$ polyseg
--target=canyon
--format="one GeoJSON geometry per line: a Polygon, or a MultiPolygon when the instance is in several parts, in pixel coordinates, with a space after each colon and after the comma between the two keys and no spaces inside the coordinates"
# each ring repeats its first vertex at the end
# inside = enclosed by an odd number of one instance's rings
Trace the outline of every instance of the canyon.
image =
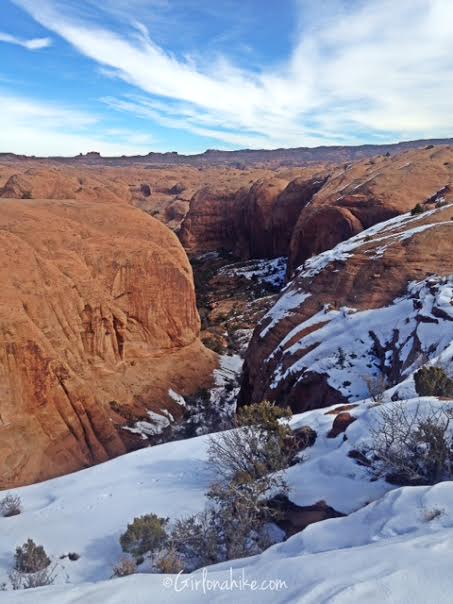
{"type": "Polygon", "coordinates": [[[224,359],[245,359],[242,375],[238,372],[225,390],[217,388],[217,399],[238,397],[239,405],[270,399],[300,412],[337,403],[348,404],[366,396],[372,381],[382,374],[389,389],[404,381],[414,368],[442,351],[442,339],[450,328],[451,314],[443,302],[450,286],[453,216],[452,212],[453,148],[445,141],[423,141],[397,146],[328,149],[324,151],[214,152],[192,158],[170,155],[107,159],[95,153],[71,159],[0,156],[0,241],[2,257],[0,368],[0,488],[31,483],[86,467],[164,439],[168,426],[184,422],[188,401],[215,388],[224,359]],[[388,306],[396,313],[386,329],[368,334],[367,317],[384,326],[388,306]],[[363,339],[359,364],[354,342],[343,343],[351,328],[363,339]],[[437,325],[433,339],[425,342],[419,332],[427,322],[437,325]],[[427,296],[437,297],[428,309],[425,303],[427,296]],[[406,310],[412,305],[416,312],[411,319],[406,310]],[[398,324],[408,318],[409,331],[398,324]]]}

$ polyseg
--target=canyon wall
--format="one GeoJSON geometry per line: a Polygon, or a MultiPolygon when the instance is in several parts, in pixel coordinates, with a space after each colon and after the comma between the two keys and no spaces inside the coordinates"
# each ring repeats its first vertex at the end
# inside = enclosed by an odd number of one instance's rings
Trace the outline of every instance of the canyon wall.
{"type": "Polygon", "coordinates": [[[199,339],[200,322],[196,306],[191,267],[179,240],[168,228],[139,210],[121,203],[60,200],[1,200],[0,217],[1,282],[0,301],[0,488],[33,482],[79,469],[141,446],[140,437],[125,429],[132,419],[146,417],[149,410],[170,412],[177,418],[182,409],[168,394],[169,387],[181,393],[191,393],[209,384],[217,362],[214,354],[203,347],[199,339]]]}

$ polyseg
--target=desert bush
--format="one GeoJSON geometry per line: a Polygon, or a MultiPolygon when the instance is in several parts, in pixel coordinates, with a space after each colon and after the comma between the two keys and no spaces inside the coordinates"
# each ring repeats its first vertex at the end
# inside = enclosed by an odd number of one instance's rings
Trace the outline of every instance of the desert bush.
{"type": "Polygon", "coordinates": [[[51,562],[42,545],[36,545],[32,539],[28,539],[22,546],[16,548],[15,557],[15,570],[22,573],[36,573],[42,571],[48,567],[51,562]]]}
{"type": "Polygon", "coordinates": [[[378,422],[371,430],[372,444],[363,451],[371,461],[370,470],[374,476],[384,476],[390,483],[405,485],[430,485],[453,478],[453,441],[450,429],[450,424],[453,417],[453,409],[437,409],[424,407],[422,412],[419,406],[412,410],[407,408],[406,404],[402,401],[382,408],[378,422]]]}
{"type": "Polygon", "coordinates": [[[264,402],[256,405],[245,406],[240,409],[236,419],[237,429],[225,432],[210,439],[208,452],[209,460],[222,480],[229,482],[243,483],[267,478],[271,472],[275,472],[288,467],[294,454],[293,446],[294,436],[286,420],[291,416],[290,410],[281,408],[268,402],[264,402]]]}
{"type": "Polygon", "coordinates": [[[416,215],[424,213],[426,211],[424,207],[419,203],[417,203],[411,211],[411,215],[416,215]]]}
{"type": "Polygon", "coordinates": [[[388,386],[386,378],[382,373],[377,375],[367,375],[363,378],[367,386],[368,390],[369,396],[374,402],[379,403],[383,402],[385,392],[388,386]]]}
{"type": "Polygon", "coordinates": [[[253,514],[249,509],[244,517],[241,509],[236,509],[223,501],[223,505],[214,506],[198,514],[177,521],[171,535],[172,545],[184,569],[189,572],[198,568],[225,561],[258,554],[271,544],[265,520],[259,515],[253,514]]]}
{"type": "Polygon", "coordinates": [[[114,566],[113,571],[113,577],[122,577],[131,575],[137,573],[137,565],[134,559],[127,558],[122,558],[118,564],[114,566]]]}
{"type": "Polygon", "coordinates": [[[159,517],[152,513],[135,518],[131,524],[129,524],[125,533],[121,535],[120,540],[122,550],[135,556],[135,557],[144,556],[148,554],[152,557],[154,553],[163,547],[167,541],[168,537],[166,530],[168,519],[159,517]]]}
{"type": "Polygon", "coordinates": [[[184,562],[184,566],[185,570],[191,570],[220,561],[220,548],[221,548],[219,531],[211,511],[206,510],[198,514],[177,520],[171,534],[171,540],[172,546],[184,562]]]}
{"type": "Polygon", "coordinates": [[[445,509],[441,508],[434,507],[429,509],[424,509],[422,515],[422,520],[427,523],[439,518],[445,515],[445,509]]]}
{"type": "Polygon", "coordinates": [[[157,568],[161,573],[168,574],[177,574],[184,570],[184,566],[182,561],[175,548],[172,546],[159,560],[157,564],[157,568]]]}
{"type": "Polygon", "coordinates": [[[21,514],[22,509],[22,503],[20,497],[15,495],[9,494],[3,498],[0,502],[0,515],[6,517],[10,517],[21,514]]]}
{"type": "Polygon", "coordinates": [[[449,378],[441,367],[435,366],[426,367],[425,366],[415,373],[414,378],[416,390],[420,396],[438,396],[453,397],[453,380],[449,378]]]}
{"type": "Polygon", "coordinates": [[[8,576],[12,590],[28,589],[52,585],[55,580],[55,567],[50,568],[52,569],[46,568],[34,573],[25,573],[15,570],[11,571],[8,576]]]}

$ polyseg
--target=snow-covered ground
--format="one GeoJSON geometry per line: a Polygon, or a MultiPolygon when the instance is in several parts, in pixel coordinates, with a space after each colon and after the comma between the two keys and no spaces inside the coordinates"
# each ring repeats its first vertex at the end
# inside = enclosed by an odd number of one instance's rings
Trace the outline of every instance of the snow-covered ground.
{"type": "Polygon", "coordinates": [[[287,267],[287,257],[279,257],[272,259],[252,259],[248,261],[243,261],[228,265],[222,268],[220,272],[227,275],[244,277],[249,280],[255,280],[259,283],[264,283],[272,286],[279,290],[285,282],[287,267]]]}
{"type": "MultiPolygon", "coordinates": [[[[298,376],[298,380],[303,380],[306,371],[326,375],[328,383],[351,402],[369,397],[370,381],[378,379],[393,368],[398,382],[403,382],[403,387],[407,390],[407,379],[430,358],[435,359],[448,350],[453,354],[453,277],[438,277],[432,276],[418,283],[409,284],[407,294],[397,299],[390,306],[358,312],[350,308],[335,309],[325,308],[291,330],[270,355],[268,362],[272,361],[277,354],[280,358],[273,375],[273,387],[277,387],[290,374],[298,376]],[[310,334],[308,328],[313,325],[322,325],[310,334]],[[299,359],[297,353],[303,350],[310,351],[299,359]],[[377,347],[382,351],[380,357],[376,351],[377,347]],[[298,334],[309,333],[299,338],[298,334]]],[[[301,294],[289,292],[277,302],[274,308],[291,305],[292,301],[300,304],[301,294]]],[[[403,396],[415,396],[414,388],[403,396]]]]}
{"type": "MultiPolygon", "coordinates": [[[[213,477],[206,459],[208,436],[146,448],[83,471],[13,491],[22,498],[24,509],[20,516],[0,519],[0,582],[5,581],[12,564],[14,549],[29,537],[42,544],[57,563],[58,578],[55,586],[25,591],[0,593],[0,602],[15,604],[95,604],[144,604],[150,602],[199,602],[202,596],[214,602],[236,601],[301,603],[412,602],[450,602],[453,585],[453,483],[442,483],[434,487],[395,488],[382,480],[371,481],[367,470],[348,457],[349,450],[362,446],[369,438],[369,427],[377,420],[380,407],[367,400],[350,411],[358,419],[342,434],[333,439],[326,437],[334,418],[325,408],[293,417],[294,428],[309,424],[318,434],[315,445],[304,452],[304,460],[287,471],[293,502],[303,505],[322,500],[350,516],[318,523],[258,556],[211,567],[206,572],[176,577],[143,573],[123,579],[110,579],[113,565],[122,557],[118,538],[134,516],[152,512],[173,519],[202,510],[206,502],[204,494],[213,477]],[[75,551],[81,557],[73,562],[59,556],[75,551]],[[251,592],[247,582],[257,581],[262,589],[251,592]],[[222,580],[223,587],[213,584],[212,580],[222,580]],[[236,582],[228,589],[231,578],[236,582]]],[[[434,399],[418,399],[406,405],[446,405],[434,399]]]]}

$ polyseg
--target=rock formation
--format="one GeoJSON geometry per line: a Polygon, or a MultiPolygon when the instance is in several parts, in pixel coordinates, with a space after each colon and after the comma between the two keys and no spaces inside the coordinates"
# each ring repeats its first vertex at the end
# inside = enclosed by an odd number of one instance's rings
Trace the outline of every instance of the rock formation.
{"type": "Polygon", "coordinates": [[[0,308],[0,488],[33,482],[86,467],[140,446],[140,438],[124,429],[130,419],[146,416],[148,410],[167,410],[177,417],[182,408],[168,395],[169,387],[180,393],[191,393],[209,384],[216,361],[215,355],[203,347],[199,339],[200,322],[196,308],[191,268],[179,241],[164,225],[131,206],[119,203],[59,200],[2,200],[0,216],[1,281],[0,308]]]}
{"type": "Polygon", "coordinates": [[[434,196],[453,180],[453,147],[448,147],[427,148],[408,151],[395,156],[384,155],[346,165],[332,171],[329,177],[307,207],[300,213],[291,238],[288,270],[290,275],[307,258],[331,248],[338,243],[377,223],[411,210],[418,203],[422,203],[434,196]]]}
{"type": "Polygon", "coordinates": [[[453,339],[452,289],[450,281],[442,279],[452,273],[451,259],[453,252],[453,199],[451,195],[428,205],[428,211],[415,215],[407,214],[377,225],[323,253],[306,261],[274,306],[257,326],[247,353],[240,402],[244,404],[268,399],[290,404],[294,412],[362,399],[401,381],[424,359],[440,352],[444,343],[453,339]]]}

